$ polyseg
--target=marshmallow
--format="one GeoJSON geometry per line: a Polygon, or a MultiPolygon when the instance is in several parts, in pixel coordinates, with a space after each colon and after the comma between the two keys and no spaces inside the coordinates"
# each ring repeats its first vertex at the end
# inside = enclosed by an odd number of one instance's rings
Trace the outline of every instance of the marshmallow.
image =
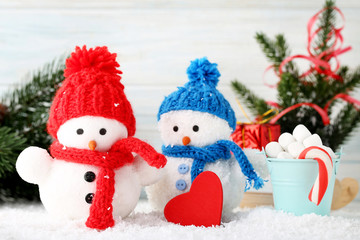
{"type": "Polygon", "coordinates": [[[266,154],[269,156],[267,157],[275,158],[277,157],[279,153],[284,151],[281,146],[278,142],[273,141],[273,142],[268,143],[265,148],[266,154]]]}
{"type": "Polygon", "coordinates": [[[329,154],[332,159],[338,158],[337,157],[336,155],[331,148],[326,146],[318,146],[323,149],[329,154]]]}
{"type": "Polygon", "coordinates": [[[287,152],[280,152],[277,156],[278,159],[293,159],[294,157],[287,152]]]}
{"type": "Polygon", "coordinates": [[[298,142],[294,142],[290,144],[289,143],[288,150],[289,154],[293,156],[295,158],[297,158],[301,152],[305,149],[305,147],[302,143],[298,142]]]}
{"type": "Polygon", "coordinates": [[[304,125],[300,124],[298,125],[297,125],[293,131],[293,136],[296,140],[297,141],[301,143],[305,140],[304,139],[311,136],[311,133],[304,125]]]}
{"type": "Polygon", "coordinates": [[[319,135],[318,134],[314,134],[304,139],[303,144],[306,148],[312,146],[322,146],[322,141],[319,135]]]}
{"type": "Polygon", "coordinates": [[[281,134],[278,139],[279,144],[281,145],[283,149],[287,151],[287,148],[289,144],[296,141],[294,137],[289,133],[286,132],[286,133],[281,134]]]}

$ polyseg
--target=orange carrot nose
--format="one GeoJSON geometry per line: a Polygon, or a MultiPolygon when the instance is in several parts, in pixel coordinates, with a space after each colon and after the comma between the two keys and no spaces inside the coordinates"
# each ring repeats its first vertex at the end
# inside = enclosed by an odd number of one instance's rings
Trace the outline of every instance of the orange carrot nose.
{"type": "Polygon", "coordinates": [[[191,141],[189,137],[185,136],[186,137],[183,137],[182,141],[185,146],[189,144],[191,141]]]}
{"type": "Polygon", "coordinates": [[[88,145],[90,149],[94,151],[97,145],[96,142],[97,141],[91,140],[88,145]]]}

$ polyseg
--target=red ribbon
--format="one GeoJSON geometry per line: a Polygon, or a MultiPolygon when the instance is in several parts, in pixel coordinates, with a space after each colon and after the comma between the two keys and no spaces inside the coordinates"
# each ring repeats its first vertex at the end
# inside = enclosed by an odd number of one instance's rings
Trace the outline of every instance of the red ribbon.
{"type": "MultiPolygon", "coordinates": [[[[299,54],[299,55],[290,56],[283,60],[279,67],[278,74],[275,70],[274,65],[267,67],[263,74],[264,84],[272,88],[276,87],[276,85],[266,83],[264,75],[271,69],[274,69],[275,74],[281,78],[283,71],[283,67],[289,62],[295,59],[301,58],[310,61],[312,65],[309,70],[308,70],[299,77],[302,78],[309,75],[315,71],[326,76],[342,82],[342,78],[336,73],[340,66],[338,56],[352,49],[350,46],[342,49],[343,41],[343,37],[341,32],[344,28],[345,23],[341,28],[337,28],[333,27],[329,33],[327,38],[327,42],[333,38],[335,42],[326,51],[316,54],[316,50],[319,50],[319,47],[314,48],[312,49],[311,45],[314,40],[321,29],[320,27],[313,31],[312,29],[315,24],[319,19],[319,15],[328,8],[324,8],[311,17],[307,25],[308,40],[307,41],[307,48],[308,56],[299,54]],[[332,71],[329,61],[334,58],[336,65],[332,71]]],[[[332,8],[339,13],[344,22],[345,22],[345,18],[343,13],[336,7],[332,8]]]]}
{"type": "Polygon", "coordinates": [[[266,101],[266,104],[274,107],[280,109],[281,107],[279,104],[273,101],[266,101]]]}
{"type": "MultiPolygon", "coordinates": [[[[349,96],[349,95],[342,93],[340,93],[335,96],[325,105],[324,110],[326,112],[328,112],[328,109],[330,105],[335,99],[339,99],[339,98],[344,100],[345,101],[346,101],[355,105],[358,105],[360,107],[360,101],[349,96]]],[[[360,110],[360,108],[356,108],[358,109],[356,110],[360,110]]]]}
{"type": "Polygon", "coordinates": [[[306,72],[301,75],[300,78],[304,77],[308,75],[315,70],[320,73],[324,73],[326,72],[328,76],[330,73],[328,69],[332,68],[331,67],[329,63],[318,58],[314,56],[298,55],[293,55],[295,56],[290,56],[283,60],[279,67],[279,75],[281,76],[283,72],[282,71],[283,66],[294,59],[299,58],[305,59],[310,61],[315,65],[312,67],[306,72]],[[322,70],[322,68],[325,69],[327,70],[322,70]]]}
{"type": "MultiPolygon", "coordinates": [[[[275,88],[277,84],[268,84],[265,80],[265,75],[269,70],[273,69],[275,74],[280,78],[283,72],[283,69],[285,65],[295,59],[304,59],[310,61],[312,64],[308,70],[299,77],[302,78],[311,74],[315,71],[320,74],[327,75],[326,79],[331,78],[341,82],[344,80],[336,73],[340,67],[340,63],[338,59],[338,56],[352,49],[350,46],[342,48],[343,42],[343,37],[341,33],[345,25],[345,19],[344,15],[339,8],[333,7],[334,10],[339,13],[344,23],[341,27],[338,28],[332,27],[327,37],[326,42],[333,40],[332,45],[325,51],[317,53],[322,46],[312,48],[312,44],[318,34],[321,30],[321,26],[313,30],[314,25],[318,20],[320,14],[328,9],[324,8],[311,17],[307,25],[307,32],[308,36],[307,43],[307,51],[309,55],[301,55],[301,54],[288,57],[282,61],[277,72],[274,65],[268,66],[263,73],[264,84],[269,87],[275,88]],[[336,65],[334,69],[333,71],[329,62],[334,58],[336,65]]],[[[330,122],[327,112],[332,102],[336,99],[342,99],[359,107],[354,106],[360,111],[360,101],[351,97],[344,93],[339,93],[328,102],[323,109],[316,104],[304,102],[305,103],[299,103],[285,109],[268,123],[274,123],[287,113],[301,106],[309,106],[316,110],[322,118],[324,125],[328,125],[330,122]]],[[[275,102],[267,101],[266,103],[271,106],[278,108],[282,107],[275,102]]],[[[308,82],[304,81],[302,82],[305,84],[308,82]]]]}
{"type": "MultiPolygon", "coordinates": [[[[291,56],[287,58],[280,64],[279,69],[279,74],[281,77],[283,66],[294,59],[299,58],[307,59],[313,63],[313,66],[306,72],[301,75],[300,78],[304,77],[310,74],[315,70],[320,74],[324,74],[339,81],[343,81],[342,80],[341,76],[337,75],[336,72],[340,66],[337,56],[350,50],[351,50],[351,47],[342,48],[343,41],[343,37],[341,33],[344,27],[344,24],[342,27],[338,28],[333,27],[329,33],[327,39],[327,43],[334,36],[334,42],[329,49],[316,55],[315,51],[319,49],[319,47],[311,49],[311,44],[314,40],[321,29],[320,27],[316,29],[312,32],[312,29],[318,19],[320,14],[326,10],[326,7],[315,14],[309,21],[307,27],[308,38],[307,51],[310,56],[300,55],[291,56]],[[333,57],[336,62],[336,66],[333,71],[329,62],[333,57]]],[[[344,21],[345,21],[344,15],[338,7],[333,7],[334,10],[338,12],[344,21]]]]}
{"type": "MultiPolygon", "coordinates": [[[[299,103],[287,108],[280,112],[277,116],[272,119],[269,123],[273,124],[277,121],[283,116],[287,113],[301,106],[309,106],[313,108],[319,113],[322,118],[324,125],[328,125],[330,122],[329,117],[327,113],[330,106],[333,101],[337,99],[341,99],[345,101],[354,105],[356,105],[359,107],[353,106],[358,110],[360,110],[360,100],[358,100],[344,93],[340,93],[336,95],[332,98],[332,99],[328,101],[324,108],[322,108],[315,104],[311,103],[299,103]]],[[[266,103],[277,108],[281,108],[281,106],[275,102],[269,101],[266,102],[266,103]]]]}
{"type": "Polygon", "coordinates": [[[274,124],[275,123],[283,116],[289,112],[299,107],[303,106],[307,106],[311,107],[317,111],[320,115],[322,119],[324,125],[326,125],[330,124],[330,121],[327,113],[322,108],[315,104],[311,103],[303,102],[304,103],[299,103],[294,105],[287,108],[282,111],[269,122],[270,124],[274,124]]]}

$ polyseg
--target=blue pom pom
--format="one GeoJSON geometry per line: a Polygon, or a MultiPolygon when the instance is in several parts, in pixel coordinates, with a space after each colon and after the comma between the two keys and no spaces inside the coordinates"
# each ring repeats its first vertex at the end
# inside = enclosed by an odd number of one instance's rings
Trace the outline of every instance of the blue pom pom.
{"type": "Polygon", "coordinates": [[[204,84],[206,84],[212,87],[216,87],[217,84],[219,80],[220,74],[217,68],[217,64],[215,63],[210,63],[206,57],[202,58],[193,60],[187,70],[188,77],[189,79],[189,83],[197,85],[204,84]]]}

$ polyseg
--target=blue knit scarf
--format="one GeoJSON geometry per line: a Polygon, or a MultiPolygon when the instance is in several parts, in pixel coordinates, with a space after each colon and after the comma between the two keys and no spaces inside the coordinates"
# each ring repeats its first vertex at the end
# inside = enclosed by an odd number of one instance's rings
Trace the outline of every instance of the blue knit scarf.
{"type": "Polygon", "coordinates": [[[213,144],[203,147],[203,148],[191,146],[163,146],[162,149],[164,156],[183,158],[190,158],[194,159],[193,163],[191,167],[191,181],[193,181],[199,174],[203,172],[205,167],[206,163],[213,163],[220,159],[227,160],[231,158],[230,150],[233,153],[243,173],[247,178],[247,183],[245,191],[249,189],[253,185],[254,189],[258,189],[262,187],[264,183],[263,179],[256,174],[252,165],[240,147],[233,142],[228,140],[220,140],[213,144]]]}

